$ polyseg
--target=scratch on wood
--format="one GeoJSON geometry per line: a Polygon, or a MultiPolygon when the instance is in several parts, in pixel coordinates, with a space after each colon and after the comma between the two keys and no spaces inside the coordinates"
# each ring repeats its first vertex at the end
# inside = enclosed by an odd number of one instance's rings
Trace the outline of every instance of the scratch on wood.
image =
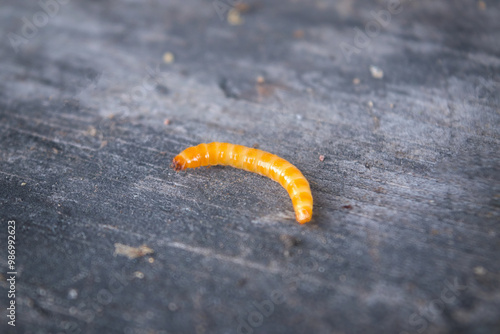
{"type": "Polygon", "coordinates": [[[246,267],[268,272],[275,273],[279,273],[280,271],[278,267],[272,266],[267,266],[254,262],[246,260],[242,258],[225,255],[214,252],[211,248],[204,248],[191,246],[183,243],[177,242],[170,242],[166,244],[168,246],[180,249],[208,257],[214,258],[220,260],[229,262],[240,265],[246,267]]]}

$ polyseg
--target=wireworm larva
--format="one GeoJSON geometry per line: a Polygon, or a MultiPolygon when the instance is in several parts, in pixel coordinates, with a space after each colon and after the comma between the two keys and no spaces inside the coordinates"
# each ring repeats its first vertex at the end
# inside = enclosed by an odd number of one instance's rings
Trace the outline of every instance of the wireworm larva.
{"type": "Polygon", "coordinates": [[[258,149],[227,143],[213,142],[211,143],[203,143],[186,149],[179,154],[174,158],[171,166],[177,171],[183,170],[187,168],[193,168],[212,165],[227,165],[266,176],[279,183],[286,189],[292,201],[297,221],[301,224],[309,222],[312,217],[313,200],[309,184],[299,169],[287,161],[273,154],[258,149]]]}

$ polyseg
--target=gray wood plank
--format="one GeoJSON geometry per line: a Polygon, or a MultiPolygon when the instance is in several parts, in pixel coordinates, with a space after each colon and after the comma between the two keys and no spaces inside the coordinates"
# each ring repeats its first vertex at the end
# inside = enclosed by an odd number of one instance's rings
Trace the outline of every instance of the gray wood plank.
{"type": "Polygon", "coordinates": [[[0,324],[1,333],[494,333],[499,331],[500,293],[500,219],[500,98],[500,5],[492,1],[404,1],[396,8],[383,1],[247,1],[235,7],[226,1],[220,17],[211,0],[44,2],[40,3],[5,0],[0,9],[0,117],[1,305],[8,301],[7,221],[16,221],[16,328],[8,325],[5,315],[0,324]],[[315,203],[313,223],[302,226],[295,222],[291,202],[283,188],[263,177],[228,167],[204,168],[177,173],[168,167],[173,156],[190,145],[220,140],[250,146],[256,145],[294,163],[310,181],[315,203]],[[115,254],[115,244],[150,247],[155,253],[133,258],[115,254]],[[165,62],[165,53],[173,53],[173,62],[165,62]]]}

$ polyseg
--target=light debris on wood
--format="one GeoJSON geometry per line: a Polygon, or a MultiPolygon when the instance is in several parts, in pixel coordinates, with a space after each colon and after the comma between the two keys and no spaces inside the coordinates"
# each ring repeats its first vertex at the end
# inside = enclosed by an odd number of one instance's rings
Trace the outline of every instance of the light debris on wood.
{"type": "Polygon", "coordinates": [[[240,25],[243,23],[243,19],[241,16],[240,11],[234,8],[228,12],[227,20],[230,25],[240,25]]]}
{"type": "Polygon", "coordinates": [[[93,137],[96,136],[97,132],[97,129],[93,126],[89,126],[89,127],[87,131],[88,134],[93,137]]]}
{"type": "Polygon", "coordinates": [[[154,253],[153,249],[152,249],[145,245],[142,245],[138,247],[133,247],[119,243],[115,243],[114,245],[115,249],[114,256],[121,255],[128,257],[130,259],[134,259],[149,254],[154,253]]]}
{"type": "Polygon", "coordinates": [[[78,291],[75,289],[70,289],[68,292],[68,299],[72,299],[73,300],[77,298],[78,296],[78,291]]]}
{"type": "Polygon", "coordinates": [[[177,310],[178,310],[178,307],[174,302],[170,302],[168,305],[169,310],[173,312],[177,310]]]}
{"type": "Polygon", "coordinates": [[[300,39],[304,37],[304,31],[299,29],[297,30],[295,30],[293,34],[294,38],[300,39]]]}
{"type": "Polygon", "coordinates": [[[164,54],[162,58],[164,63],[169,64],[174,62],[175,58],[173,54],[174,53],[168,52],[164,53],[164,54]]]}
{"type": "Polygon", "coordinates": [[[484,267],[480,266],[478,266],[474,268],[474,273],[477,275],[481,276],[486,274],[487,272],[487,271],[484,267]]]}
{"type": "Polygon", "coordinates": [[[135,271],[134,273],[134,277],[141,279],[145,278],[144,277],[144,274],[143,273],[139,271],[135,271]]]}
{"type": "Polygon", "coordinates": [[[371,65],[369,69],[370,69],[371,74],[373,78],[378,79],[382,79],[384,75],[384,73],[379,67],[372,65],[371,65]]]}

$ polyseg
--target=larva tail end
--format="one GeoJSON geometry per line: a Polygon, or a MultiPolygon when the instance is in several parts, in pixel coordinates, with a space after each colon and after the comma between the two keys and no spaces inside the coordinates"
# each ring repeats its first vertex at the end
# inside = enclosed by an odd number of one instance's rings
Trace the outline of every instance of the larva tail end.
{"type": "Polygon", "coordinates": [[[171,166],[175,171],[180,171],[185,169],[186,163],[185,159],[179,156],[176,156],[173,160],[171,166]]]}
{"type": "Polygon", "coordinates": [[[302,208],[296,211],[296,219],[300,224],[304,224],[309,222],[310,220],[311,222],[312,214],[307,209],[303,208],[302,208]]]}

